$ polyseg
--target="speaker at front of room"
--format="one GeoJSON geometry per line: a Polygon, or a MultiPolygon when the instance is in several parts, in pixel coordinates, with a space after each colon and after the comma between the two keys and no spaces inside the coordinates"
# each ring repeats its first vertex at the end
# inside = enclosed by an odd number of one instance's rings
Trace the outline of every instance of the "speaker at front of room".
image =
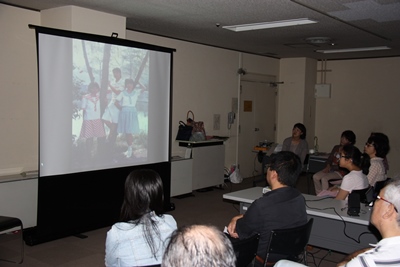
{"type": "Polygon", "coordinates": [[[353,192],[349,194],[348,199],[348,209],[347,214],[351,216],[359,216],[360,210],[360,194],[355,192],[353,192]]]}

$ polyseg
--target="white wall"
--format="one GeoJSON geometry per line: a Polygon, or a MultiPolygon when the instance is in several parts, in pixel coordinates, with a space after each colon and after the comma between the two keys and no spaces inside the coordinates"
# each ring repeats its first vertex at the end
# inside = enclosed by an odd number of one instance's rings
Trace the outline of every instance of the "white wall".
{"type": "Polygon", "coordinates": [[[319,98],[316,102],[316,134],[319,139],[320,151],[330,151],[334,145],[339,143],[340,135],[342,131],[349,129],[354,131],[357,137],[357,141],[356,146],[362,151],[366,141],[371,132],[382,132],[388,135],[390,140],[391,150],[388,156],[390,166],[389,175],[392,177],[400,173],[400,139],[396,138],[400,130],[400,113],[399,109],[400,91],[400,57],[387,58],[354,60],[327,61],[327,69],[331,71],[326,73],[327,83],[331,83],[331,98],[319,98]]]}

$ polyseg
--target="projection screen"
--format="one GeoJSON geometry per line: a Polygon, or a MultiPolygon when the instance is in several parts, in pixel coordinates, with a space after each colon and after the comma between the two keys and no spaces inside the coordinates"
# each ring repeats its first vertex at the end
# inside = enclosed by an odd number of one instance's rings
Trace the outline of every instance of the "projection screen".
{"type": "Polygon", "coordinates": [[[40,136],[39,151],[39,173],[40,177],[129,166],[142,165],[168,161],[169,155],[170,100],[172,49],[108,37],[64,31],[53,31],[45,28],[38,31],[39,105],[40,136]]]}

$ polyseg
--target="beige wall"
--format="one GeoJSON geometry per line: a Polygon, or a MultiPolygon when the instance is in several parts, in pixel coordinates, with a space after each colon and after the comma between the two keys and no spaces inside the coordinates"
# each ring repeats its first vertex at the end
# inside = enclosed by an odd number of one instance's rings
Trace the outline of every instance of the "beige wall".
{"type": "MultiPolygon", "coordinates": [[[[38,120],[36,52],[35,35],[33,30],[28,29],[28,24],[40,25],[41,21],[47,26],[58,27],[65,29],[75,26],[74,30],[84,31],[72,22],[72,17],[81,12],[88,13],[92,12],[96,16],[108,16],[103,13],[72,7],[66,7],[39,12],[35,12],[0,4],[1,19],[0,28],[3,37],[1,43],[2,47],[0,60],[9,64],[1,64],[2,70],[0,74],[2,85],[0,96],[2,114],[0,121],[2,123],[0,144],[3,152],[0,161],[0,170],[6,170],[17,167],[24,171],[37,170],[38,162],[38,120]],[[58,24],[54,17],[60,18],[58,24]]],[[[187,111],[192,110],[195,114],[197,120],[204,120],[207,134],[212,135],[229,136],[226,146],[225,165],[229,166],[237,162],[237,119],[229,131],[227,127],[227,113],[232,110],[232,98],[238,98],[238,90],[240,77],[237,73],[238,67],[244,67],[249,71],[269,75],[279,75],[279,60],[236,52],[207,46],[144,34],[126,30],[126,39],[173,48],[177,50],[174,54],[173,85],[174,90],[173,95],[172,140],[175,139],[179,120],[185,120],[187,111]],[[219,114],[221,119],[219,131],[213,129],[213,114],[219,114]]],[[[121,21],[117,18],[112,18],[116,26],[113,30],[102,31],[94,29],[96,34],[103,34],[118,29],[121,21]]],[[[182,154],[182,149],[173,141],[172,154],[182,154]]]]}
{"type": "Polygon", "coordinates": [[[207,135],[229,136],[229,138],[225,143],[225,166],[228,167],[232,164],[237,164],[237,119],[229,130],[227,126],[227,113],[232,110],[232,98],[238,98],[239,74],[238,76],[237,71],[241,66],[248,71],[262,74],[277,75],[279,71],[279,60],[270,58],[238,53],[238,52],[201,45],[150,35],[132,31],[127,31],[127,39],[163,46],[176,49],[174,54],[173,83],[172,131],[172,154],[184,156],[184,149],[179,146],[175,139],[178,128],[178,124],[179,120],[186,121],[186,115],[188,110],[192,110],[195,115],[195,120],[200,120],[204,121],[207,135]],[[213,130],[213,118],[214,114],[220,114],[220,130],[213,130]]]}
{"type": "Polygon", "coordinates": [[[316,73],[317,65],[317,60],[307,58],[306,61],[305,71],[304,90],[304,108],[303,115],[304,121],[302,122],[306,125],[307,129],[307,140],[310,148],[313,147],[314,141],[315,132],[316,124],[315,126],[316,110],[316,100],[314,96],[315,94],[315,87],[317,72],[316,73]]]}
{"type": "Polygon", "coordinates": [[[65,6],[61,7],[41,11],[41,26],[49,27],[67,30],[90,33],[95,34],[109,36],[113,33],[117,33],[119,38],[125,38],[126,21],[125,17],[110,14],[79,7],[75,6],[65,6]],[[100,22],[108,22],[106,23],[98,23],[100,22]]]}
{"type": "Polygon", "coordinates": [[[0,130],[0,145],[2,152],[0,156],[0,175],[13,174],[38,169],[38,88],[35,31],[28,28],[29,24],[79,31],[89,31],[93,33],[110,36],[112,32],[117,32],[121,38],[125,36],[125,18],[101,12],[70,6],[47,10],[40,12],[31,11],[6,5],[0,4],[0,32],[1,36],[0,69],[1,86],[0,91],[0,122],[2,126],[0,130]],[[93,24],[93,21],[103,21],[108,20],[107,25],[93,24]]]}
{"type": "MultiPolygon", "coordinates": [[[[360,149],[371,131],[382,131],[389,135],[392,149],[389,155],[391,176],[400,172],[396,163],[400,161],[399,141],[395,138],[399,128],[399,113],[396,105],[400,95],[400,76],[397,72],[400,68],[400,58],[390,58],[355,60],[329,61],[327,67],[332,71],[327,73],[327,83],[332,84],[332,97],[328,99],[319,99],[313,100],[310,96],[312,85],[316,80],[315,60],[302,58],[280,60],[252,55],[144,34],[127,30],[125,38],[177,49],[174,56],[172,138],[176,135],[179,120],[185,120],[187,110],[193,110],[197,119],[205,122],[207,133],[211,135],[225,135],[231,137],[226,143],[226,153],[225,162],[227,166],[236,162],[237,136],[237,120],[230,130],[227,129],[227,113],[231,110],[232,98],[238,97],[239,78],[237,72],[238,68],[243,67],[249,72],[278,76],[277,81],[285,81],[278,88],[277,140],[282,141],[284,137],[288,136],[294,123],[299,122],[313,123],[312,116],[315,116],[315,134],[319,139],[320,151],[329,151],[339,140],[340,133],[346,129],[353,129],[359,138],[357,143],[360,149]],[[221,118],[220,130],[213,130],[213,114],[220,114],[221,118]],[[316,110],[312,110],[314,100],[316,110]]],[[[34,31],[28,28],[28,24],[40,25],[40,13],[0,4],[0,32],[1,36],[0,69],[1,86],[0,91],[0,147],[2,152],[0,156],[0,170],[17,169],[36,170],[38,162],[38,131],[36,48],[34,31]]],[[[173,142],[173,154],[181,153],[181,149],[173,142]]],[[[312,126],[308,125],[309,143],[312,144],[312,126]]]]}
{"type": "Polygon", "coordinates": [[[333,145],[338,144],[341,132],[348,129],[353,130],[357,137],[357,147],[363,150],[364,145],[368,137],[371,132],[382,132],[388,135],[390,140],[391,150],[388,156],[390,166],[389,175],[393,177],[400,172],[400,142],[397,138],[400,128],[400,114],[398,105],[400,97],[400,57],[389,58],[354,60],[327,61],[327,69],[331,71],[327,73],[326,82],[331,84],[331,98],[321,98],[316,100],[316,134],[319,139],[320,151],[328,151],[332,149],[333,145]]]}
{"type": "Polygon", "coordinates": [[[0,4],[0,38],[1,42],[0,57],[0,149],[0,174],[15,173],[22,171],[37,169],[38,165],[38,97],[37,90],[38,82],[37,77],[36,54],[35,31],[28,28],[28,24],[40,25],[40,17],[38,12],[31,11],[0,4]]]}
{"type": "Polygon", "coordinates": [[[281,143],[286,138],[291,135],[292,129],[294,124],[299,122],[304,124],[307,129],[307,135],[306,139],[311,147],[313,143],[314,133],[315,127],[314,123],[315,119],[315,110],[314,87],[316,80],[316,75],[317,61],[313,59],[303,58],[289,58],[280,60],[280,81],[285,83],[278,85],[278,109],[277,142],[281,143]]]}

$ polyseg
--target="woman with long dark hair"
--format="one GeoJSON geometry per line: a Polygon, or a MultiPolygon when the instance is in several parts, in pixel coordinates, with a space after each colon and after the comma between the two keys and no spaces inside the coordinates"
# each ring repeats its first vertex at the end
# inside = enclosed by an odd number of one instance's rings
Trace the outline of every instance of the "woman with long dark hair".
{"type": "Polygon", "coordinates": [[[173,231],[177,229],[177,224],[175,220],[171,215],[163,214],[163,187],[162,180],[156,171],[146,169],[132,171],[126,179],[124,199],[121,210],[121,221],[113,225],[107,234],[105,264],[107,267],[112,266],[141,266],[161,264],[163,254],[173,231]]]}

